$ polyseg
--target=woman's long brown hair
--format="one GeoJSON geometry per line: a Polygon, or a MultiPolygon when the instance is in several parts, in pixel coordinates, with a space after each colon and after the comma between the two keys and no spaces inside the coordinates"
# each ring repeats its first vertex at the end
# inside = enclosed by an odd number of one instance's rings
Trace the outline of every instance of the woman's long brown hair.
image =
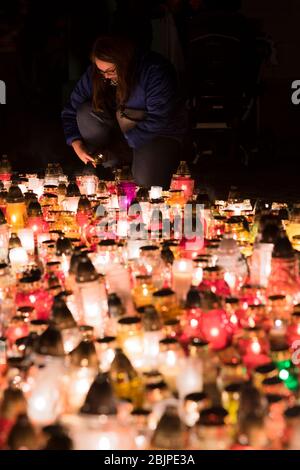
{"type": "Polygon", "coordinates": [[[103,61],[115,64],[118,78],[116,93],[117,106],[123,106],[129,97],[129,96],[134,84],[135,74],[136,49],[133,43],[128,38],[113,36],[102,36],[97,39],[94,44],[91,55],[91,59],[93,66],[92,76],[93,86],[93,97],[92,102],[94,111],[99,111],[104,110],[107,96],[107,89],[108,81],[103,78],[99,72],[95,63],[95,59],[103,60],[103,61]]]}

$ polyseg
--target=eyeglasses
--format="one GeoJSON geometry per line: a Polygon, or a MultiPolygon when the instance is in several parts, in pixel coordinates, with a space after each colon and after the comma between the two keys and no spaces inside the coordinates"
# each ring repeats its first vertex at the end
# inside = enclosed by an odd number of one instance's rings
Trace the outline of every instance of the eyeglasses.
{"type": "Polygon", "coordinates": [[[116,67],[113,68],[105,70],[101,70],[98,68],[97,67],[97,72],[98,72],[100,76],[105,78],[107,77],[114,76],[116,72],[116,67]]]}

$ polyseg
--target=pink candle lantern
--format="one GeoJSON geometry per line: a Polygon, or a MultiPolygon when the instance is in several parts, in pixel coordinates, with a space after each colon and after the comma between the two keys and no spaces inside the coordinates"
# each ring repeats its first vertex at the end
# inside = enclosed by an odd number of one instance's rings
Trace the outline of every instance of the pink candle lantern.
{"type": "Polygon", "coordinates": [[[12,170],[11,165],[7,157],[7,155],[3,155],[1,160],[0,163],[0,181],[6,182],[4,181],[10,181],[12,173],[12,170]]]}
{"type": "Polygon", "coordinates": [[[118,185],[118,189],[119,201],[120,210],[127,210],[135,198],[136,194],[136,186],[134,182],[132,181],[120,181],[118,185]]]}
{"type": "Polygon", "coordinates": [[[170,189],[175,190],[182,190],[184,194],[186,201],[190,199],[192,197],[194,188],[194,181],[191,177],[190,172],[187,165],[185,161],[181,161],[176,173],[176,174],[173,175],[170,189]]]}

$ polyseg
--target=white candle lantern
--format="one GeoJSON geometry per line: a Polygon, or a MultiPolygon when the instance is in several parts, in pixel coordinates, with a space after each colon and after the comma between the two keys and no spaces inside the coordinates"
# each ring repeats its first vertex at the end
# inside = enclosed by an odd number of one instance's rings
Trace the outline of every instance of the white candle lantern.
{"type": "Polygon", "coordinates": [[[9,239],[9,227],[5,222],[4,216],[2,220],[2,214],[0,211],[0,261],[4,261],[7,260],[8,251],[9,239]]]}
{"type": "Polygon", "coordinates": [[[17,271],[20,270],[24,269],[27,265],[29,260],[28,255],[24,247],[17,247],[12,249],[11,249],[9,253],[9,259],[13,270],[17,271]]]}
{"type": "Polygon", "coordinates": [[[149,196],[151,200],[156,200],[161,198],[162,196],[162,187],[158,186],[152,186],[149,192],[149,196]]]}
{"type": "Polygon", "coordinates": [[[182,399],[187,395],[191,393],[202,391],[203,385],[203,381],[202,377],[203,373],[202,361],[198,358],[189,357],[184,360],[183,366],[181,370],[177,376],[176,383],[179,396],[182,399]]]}
{"type": "Polygon", "coordinates": [[[184,301],[188,291],[192,283],[193,277],[193,261],[188,259],[180,259],[174,261],[172,269],[173,279],[173,288],[177,296],[179,301],[184,301]]]}
{"type": "Polygon", "coordinates": [[[46,366],[41,369],[39,369],[35,379],[32,392],[28,400],[28,414],[30,419],[34,424],[42,426],[48,425],[54,423],[63,410],[63,384],[64,370],[62,360],[51,358],[51,361],[46,366]]]}
{"type": "Polygon", "coordinates": [[[104,280],[104,276],[98,274],[89,258],[84,258],[78,263],[76,279],[78,302],[81,310],[84,323],[94,327],[95,334],[99,336],[104,336],[104,334],[108,320],[108,309],[107,298],[104,280]]]}
{"type": "Polygon", "coordinates": [[[18,230],[18,235],[20,239],[22,246],[27,252],[33,254],[34,250],[34,233],[32,229],[28,228],[26,228],[18,230]]]}

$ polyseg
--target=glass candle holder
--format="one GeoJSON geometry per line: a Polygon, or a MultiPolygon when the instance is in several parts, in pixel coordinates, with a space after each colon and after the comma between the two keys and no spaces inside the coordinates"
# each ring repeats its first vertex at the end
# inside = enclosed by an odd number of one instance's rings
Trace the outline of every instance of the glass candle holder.
{"type": "Polygon", "coordinates": [[[183,190],[173,189],[172,189],[168,192],[167,203],[167,204],[171,206],[172,207],[179,207],[179,208],[183,207],[186,201],[185,195],[183,190]]]}
{"type": "Polygon", "coordinates": [[[22,228],[26,226],[27,214],[26,207],[24,197],[19,187],[15,185],[12,185],[9,190],[7,197],[6,214],[7,221],[11,228],[15,231],[22,228]]]}
{"type": "Polygon", "coordinates": [[[243,357],[243,361],[248,368],[251,369],[269,362],[269,344],[266,335],[264,331],[258,327],[252,328],[245,328],[242,335],[239,340],[239,349],[243,357]]]}
{"type": "Polygon", "coordinates": [[[32,229],[30,228],[26,228],[24,229],[20,229],[18,232],[18,237],[20,238],[22,246],[24,247],[29,254],[33,254],[34,250],[34,233],[32,229]]]}
{"type": "Polygon", "coordinates": [[[18,247],[10,250],[9,254],[9,258],[13,271],[18,272],[25,270],[25,269],[28,264],[29,260],[28,255],[26,251],[23,247],[18,247]]]}
{"type": "Polygon", "coordinates": [[[183,191],[184,196],[186,201],[187,201],[191,198],[193,194],[194,186],[195,181],[189,176],[183,175],[178,175],[174,174],[172,179],[170,188],[173,190],[179,190],[183,191]]]}
{"type": "Polygon", "coordinates": [[[161,289],[153,293],[153,303],[158,313],[160,314],[163,321],[166,321],[180,317],[181,311],[177,302],[177,298],[176,297],[175,292],[168,288],[164,288],[166,289],[161,289]]]}
{"type": "Polygon", "coordinates": [[[26,306],[30,306],[34,307],[35,313],[37,319],[48,320],[53,300],[52,296],[44,288],[40,273],[29,275],[24,275],[19,281],[18,286],[18,290],[16,296],[16,303],[18,307],[26,306]]]}
{"type": "Polygon", "coordinates": [[[152,304],[152,296],[155,291],[155,288],[152,282],[152,275],[137,275],[135,278],[135,286],[132,291],[133,300],[136,307],[137,308],[152,304]]]}
{"type": "Polygon", "coordinates": [[[142,406],[143,402],[143,395],[144,391],[143,382],[141,376],[137,372],[127,357],[119,347],[115,351],[115,356],[112,362],[109,374],[114,388],[115,393],[117,398],[121,400],[131,400],[134,406],[138,407],[142,406]]]}
{"type": "Polygon", "coordinates": [[[231,295],[230,289],[228,285],[224,279],[224,271],[218,266],[213,266],[211,267],[207,267],[203,269],[203,279],[199,286],[199,291],[210,291],[221,297],[230,297],[231,295]]]}
{"type": "Polygon", "coordinates": [[[7,223],[6,225],[6,221],[1,212],[0,214],[0,261],[3,261],[2,262],[7,260],[8,253],[9,239],[9,227],[7,223]]]}
{"type": "Polygon", "coordinates": [[[117,341],[115,336],[106,336],[96,340],[95,345],[100,366],[100,369],[104,372],[109,372],[112,362],[115,356],[115,349],[117,346],[117,341]]]}
{"type": "Polygon", "coordinates": [[[183,411],[184,417],[184,421],[189,428],[193,427],[199,419],[202,410],[211,405],[210,401],[206,393],[201,391],[199,392],[195,392],[187,394],[184,398],[183,411]]]}
{"type": "Polygon", "coordinates": [[[159,372],[163,375],[164,379],[172,391],[176,391],[177,388],[176,383],[176,379],[182,368],[184,356],[184,352],[180,344],[176,339],[172,338],[166,338],[160,341],[160,350],[158,362],[159,366],[158,365],[159,372]]]}
{"type": "Polygon", "coordinates": [[[131,317],[130,316],[122,318],[118,321],[118,330],[117,337],[118,343],[132,364],[136,369],[140,369],[142,367],[143,363],[144,337],[142,328],[141,319],[135,316],[131,317]]]}
{"type": "Polygon", "coordinates": [[[172,268],[173,279],[172,282],[173,288],[176,294],[179,301],[182,302],[185,300],[188,291],[192,283],[193,275],[193,264],[192,260],[186,259],[179,259],[174,261],[172,268]]]}
{"type": "Polygon", "coordinates": [[[240,392],[242,384],[236,383],[227,385],[222,392],[222,405],[228,413],[228,417],[227,419],[228,423],[232,425],[236,425],[238,421],[238,413],[240,402],[240,392]]]}

